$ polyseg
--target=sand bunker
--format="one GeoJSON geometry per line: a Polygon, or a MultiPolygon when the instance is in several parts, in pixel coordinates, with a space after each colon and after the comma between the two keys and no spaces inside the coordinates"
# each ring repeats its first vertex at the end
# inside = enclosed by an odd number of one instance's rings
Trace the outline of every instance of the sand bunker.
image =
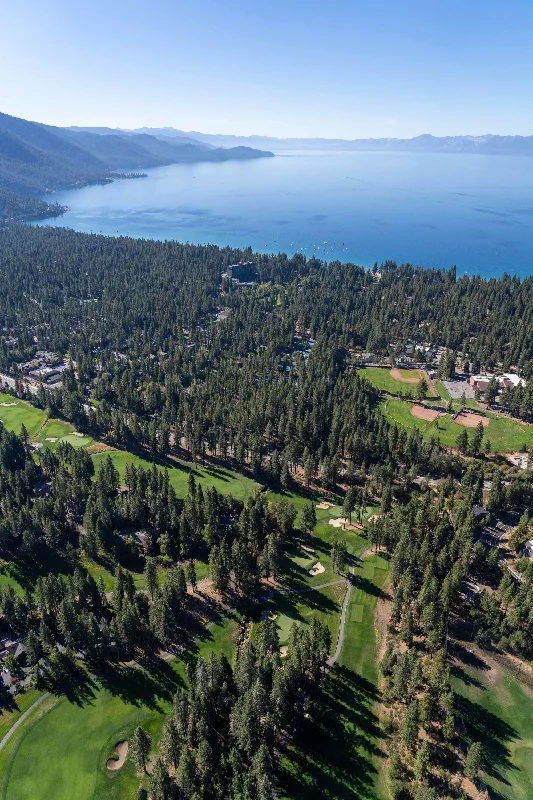
{"type": "Polygon", "coordinates": [[[315,549],[305,545],[301,545],[301,548],[305,551],[309,553],[313,553],[316,551],[314,550],[315,549]]]}
{"type": "Polygon", "coordinates": [[[114,750],[118,758],[111,758],[107,760],[106,765],[107,769],[111,771],[115,771],[121,768],[125,762],[127,756],[128,750],[128,741],[125,740],[120,742],[115,746],[114,750]]]}
{"type": "Polygon", "coordinates": [[[428,408],[421,405],[413,405],[411,409],[411,414],[415,417],[419,419],[432,422],[440,416],[440,412],[433,409],[428,408]]]}
{"type": "Polygon", "coordinates": [[[315,576],[324,572],[325,572],[325,569],[323,565],[319,562],[317,562],[309,571],[310,576],[315,576]]]}
{"type": "Polygon", "coordinates": [[[4,407],[8,407],[15,406],[19,403],[15,402],[2,402],[1,401],[0,406],[4,407]]]}
{"type": "Polygon", "coordinates": [[[330,519],[329,524],[336,528],[340,528],[347,524],[348,524],[348,520],[346,518],[340,517],[342,518],[336,518],[330,519]]]}
{"type": "Polygon", "coordinates": [[[49,442],[54,443],[58,441],[58,437],[45,437],[45,441],[49,442]]]}
{"type": "Polygon", "coordinates": [[[83,437],[84,435],[84,434],[80,432],[74,431],[72,435],[79,437],[83,437]]]}
{"type": "Polygon", "coordinates": [[[322,501],[321,503],[317,504],[316,508],[319,509],[327,509],[331,507],[333,507],[334,504],[326,501],[322,501]]]}
{"type": "Polygon", "coordinates": [[[282,658],[287,656],[288,652],[288,646],[285,645],[280,647],[280,654],[282,658]]]}
{"type": "Polygon", "coordinates": [[[490,419],[488,418],[477,414],[464,412],[460,412],[453,421],[460,425],[465,427],[474,428],[478,426],[480,421],[484,427],[488,427],[490,419]]]}

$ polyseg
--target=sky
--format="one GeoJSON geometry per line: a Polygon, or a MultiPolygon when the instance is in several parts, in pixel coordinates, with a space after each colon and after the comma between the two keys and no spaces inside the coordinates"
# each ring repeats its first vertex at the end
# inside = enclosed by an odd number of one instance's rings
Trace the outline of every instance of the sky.
{"type": "Polygon", "coordinates": [[[132,128],[170,126],[185,130],[228,134],[341,138],[412,137],[426,132],[439,136],[482,133],[533,135],[533,59],[532,54],[533,0],[277,0],[36,0],[0,0],[0,112],[51,124],[132,128]]]}

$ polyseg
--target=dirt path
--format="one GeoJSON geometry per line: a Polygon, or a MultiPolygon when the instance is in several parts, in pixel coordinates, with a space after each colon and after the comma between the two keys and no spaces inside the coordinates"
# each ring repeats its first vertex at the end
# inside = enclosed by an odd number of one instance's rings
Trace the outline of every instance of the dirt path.
{"type": "Polygon", "coordinates": [[[50,696],[50,692],[46,692],[33,703],[16,721],[5,735],[0,742],[0,751],[5,746],[13,734],[17,729],[24,721],[33,710],[43,702],[46,698],[50,696]]]}

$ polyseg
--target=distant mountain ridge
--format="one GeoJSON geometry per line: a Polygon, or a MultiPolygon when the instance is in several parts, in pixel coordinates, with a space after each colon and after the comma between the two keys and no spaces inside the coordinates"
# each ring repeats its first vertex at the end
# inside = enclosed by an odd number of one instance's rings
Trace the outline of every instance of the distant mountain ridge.
{"type": "Polygon", "coordinates": [[[47,210],[54,215],[60,213],[58,204],[49,205],[34,197],[59,189],[74,188],[94,183],[105,183],[119,177],[113,170],[134,171],[176,163],[208,161],[215,162],[272,157],[272,153],[244,146],[225,148],[198,142],[188,137],[157,137],[148,133],[123,132],[110,129],[72,129],[49,126],[0,113],[0,218],[11,217],[21,219],[37,216],[46,216],[47,210]]]}
{"type": "Polygon", "coordinates": [[[410,139],[386,138],[352,139],[302,138],[279,138],[256,135],[246,136],[215,134],[207,134],[195,131],[183,131],[171,128],[158,129],[142,128],[135,132],[165,131],[165,136],[189,137],[205,144],[228,147],[240,145],[277,150],[296,150],[301,149],[353,151],[439,152],[446,153],[464,153],[524,155],[533,155],[533,136],[505,136],[492,134],[436,137],[427,133],[410,139]]]}

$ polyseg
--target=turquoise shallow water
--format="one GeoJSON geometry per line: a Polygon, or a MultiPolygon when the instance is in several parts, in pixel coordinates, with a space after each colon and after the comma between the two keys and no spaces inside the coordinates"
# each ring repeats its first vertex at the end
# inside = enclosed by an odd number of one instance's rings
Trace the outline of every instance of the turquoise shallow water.
{"type": "Polygon", "coordinates": [[[458,271],[497,277],[505,271],[523,276],[533,273],[533,157],[361,152],[302,152],[277,153],[276,158],[251,161],[176,165],[149,170],[147,179],[118,181],[111,184],[55,193],[54,199],[70,208],[63,217],[38,224],[60,224],[76,230],[246,247],[262,252],[301,252],[330,260],[337,258],[367,265],[387,259],[430,267],[457,267],[458,271]]]}

